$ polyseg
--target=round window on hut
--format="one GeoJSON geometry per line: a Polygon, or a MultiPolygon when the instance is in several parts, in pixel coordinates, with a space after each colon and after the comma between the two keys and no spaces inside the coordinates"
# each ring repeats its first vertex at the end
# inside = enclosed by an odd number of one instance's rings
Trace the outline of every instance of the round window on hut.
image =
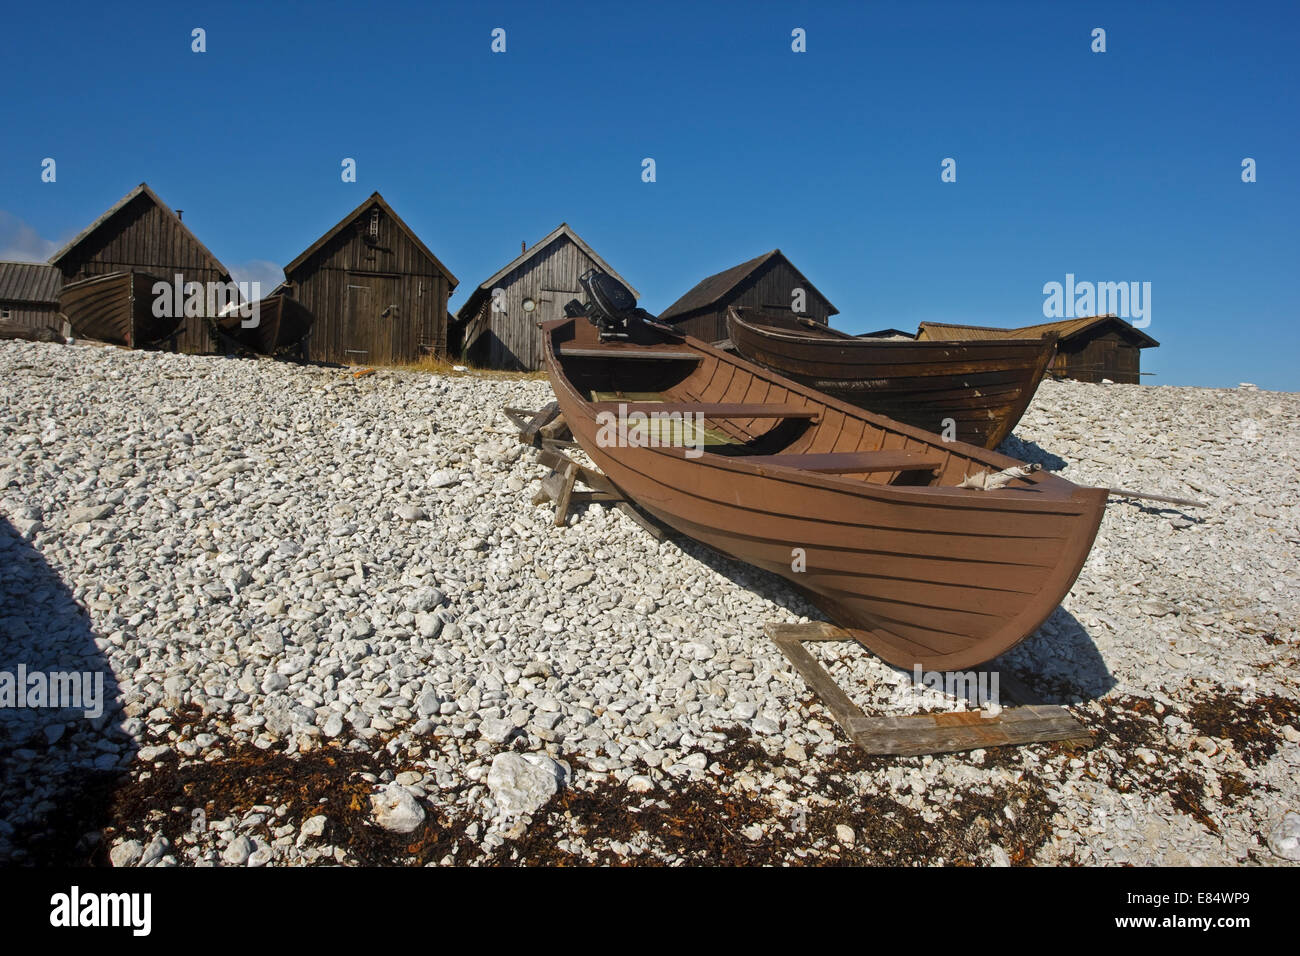
{"type": "Polygon", "coordinates": [[[536,307],[536,303],[534,299],[530,298],[525,298],[522,303],[522,306],[525,311],[530,313],[534,311],[536,307]]]}

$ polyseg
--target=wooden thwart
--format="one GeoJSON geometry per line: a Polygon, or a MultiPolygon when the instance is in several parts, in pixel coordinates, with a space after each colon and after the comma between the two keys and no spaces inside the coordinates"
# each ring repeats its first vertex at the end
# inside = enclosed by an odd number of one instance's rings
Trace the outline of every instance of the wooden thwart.
{"type": "Polygon", "coordinates": [[[785,418],[818,420],[820,413],[816,408],[784,404],[752,403],[721,403],[689,402],[604,401],[591,403],[596,412],[606,411],[617,414],[643,413],[647,415],[700,414],[706,418],[721,419],[774,419],[785,418]]]}
{"type": "Polygon", "coordinates": [[[808,624],[768,624],[767,634],[796,669],[854,743],[871,755],[915,755],[952,752],[1008,745],[1062,740],[1073,746],[1091,746],[1093,736],[1062,706],[1022,703],[1033,699],[1030,691],[1010,674],[999,672],[999,686],[1008,696],[1023,702],[1017,707],[1002,707],[996,716],[980,711],[892,716],[867,717],[849,698],[816,659],[801,644],[805,641],[854,641],[852,632],[820,621],[808,624]]]}
{"type": "Polygon", "coordinates": [[[797,454],[779,454],[737,457],[736,460],[758,465],[788,467],[815,473],[834,474],[865,473],[915,470],[932,471],[942,466],[944,460],[938,455],[927,456],[899,450],[882,450],[879,451],[797,454]]]}

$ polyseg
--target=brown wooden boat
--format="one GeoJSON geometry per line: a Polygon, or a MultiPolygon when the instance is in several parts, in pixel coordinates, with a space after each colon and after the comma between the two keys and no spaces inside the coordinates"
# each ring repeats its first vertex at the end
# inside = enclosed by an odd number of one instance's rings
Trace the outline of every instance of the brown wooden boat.
{"type": "Polygon", "coordinates": [[[1054,356],[1057,339],[1054,333],[1039,339],[1002,339],[959,341],[925,341],[855,337],[809,320],[801,324],[793,315],[734,308],[728,312],[729,339],[740,356],[815,389],[896,420],[942,434],[947,420],[952,419],[957,440],[993,449],[1007,437],[1023,415],[1054,356]]]}
{"type": "Polygon", "coordinates": [[[717,550],[787,578],[873,652],[895,666],[950,670],[974,666],[997,656],[1033,632],[1055,609],[1078,575],[1097,532],[1107,497],[1105,489],[1084,488],[1040,470],[990,491],[956,487],[968,476],[998,472],[1021,464],[998,453],[942,438],[840,401],[653,322],[632,317],[617,339],[578,316],[544,324],[543,358],[561,410],[577,442],[622,493],[657,519],[717,550]],[[658,428],[639,432],[650,448],[611,444],[608,415],[660,414],[658,428]],[[702,416],[703,428],[663,422],[672,413],[702,416]],[[672,435],[703,443],[702,451],[672,446],[672,435]]]}
{"type": "Polygon", "coordinates": [[[173,335],[181,325],[184,316],[160,317],[154,315],[154,284],[165,281],[143,272],[118,272],[86,279],[64,285],[59,295],[60,311],[66,316],[76,336],[133,348],[156,346],[173,335]]]}
{"type": "Polygon", "coordinates": [[[275,294],[262,299],[257,304],[257,324],[246,328],[244,324],[252,319],[244,317],[234,308],[217,318],[215,323],[220,332],[241,346],[263,355],[273,355],[293,350],[300,350],[314,323],[314,315],[307,307],[295,299],[282,294],[275,294]]]}

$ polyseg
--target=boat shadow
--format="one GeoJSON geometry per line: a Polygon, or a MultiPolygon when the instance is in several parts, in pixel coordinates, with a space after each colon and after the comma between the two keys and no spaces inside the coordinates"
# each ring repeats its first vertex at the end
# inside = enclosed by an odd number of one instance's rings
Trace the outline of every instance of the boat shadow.
{"type": "Polygon", "coordinates": [[[1068,461],[1044,449],[1035,442],[1022,439],[1013,434],[1009,436],[997,447],[996,451],[1007,456],[1029,464],[1038,464],[1046,471],[1057,472],[1067,467],[1068,461]]]}
{"type": "MultiPolygon", "coordinates": [[[[1078,704],[1103,697],[1117,684],[1086,627],[1063,606],[1058,606],[1041,627],[1016,646],[978,669],[1006,674],[1017,684],[1016,704],[1078,704]]],[[[681,535],[675,535],[671,540],[683,552],[739,586],[755,593],[792,614],[816,621],[828,621],[827,616],[781,576],[732,559],[703,544],[681,535]]],[[[886,664],[902,675],[913,677],[910,671],[886,664]]]]}
{"type": "Polygon", "coordinates": [[[0,516],[0,663],[0,864],[48,866],[107,864],[107,848],[99,844],[99,832],[109,823],[113,791],[136,754],[136,744],[123,728],[122,694],[108,660],[99,647],[88,614],[39,551],[4,516],[0,516]]]}
{"type": "Polygon", "coordinates": [[[1058,606],[1043,625],[1017,645],[984,666],[988,671],[1010,673],[1019,683],[1015,704],[1081,704],[1104,697],[1118,684],[1086,626],[1062,606],[1058,606]]]}

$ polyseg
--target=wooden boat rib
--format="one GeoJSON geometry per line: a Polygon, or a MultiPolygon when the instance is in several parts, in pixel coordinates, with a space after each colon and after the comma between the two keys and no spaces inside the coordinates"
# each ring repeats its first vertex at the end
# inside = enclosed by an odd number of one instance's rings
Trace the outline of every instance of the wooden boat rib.
{"type": "Polygon", "coordinates": [[[311,330],[315,316],[305,305],[288,296],[277,294],[261,299],[257,304],[257,324],[248,327],[243,324],[250,319],[240,315],[236,308],[229,309],[215,320],[220,332],[242,346],[260,354],[270,356],[300,347],[311,330]]]}
{"type": "Polygon", "coordinates": [[[1040,339],[999,339],[952,342],[857,338],[812,322],[802,323],[787,314],[732,308],[728,314],[729,341],[742,357],[788,378],[877,413],[941,434],[946,419],[953,419],[957,440],[993,449],[1007,437],[1023,415],[1055,354],[1057,337],[1052,333],[1040,339]]]}
{"type": "Polygon", "coordinates": [[[173,335],[183,322],[183,316],[159,317],[154,315],[154,285],[163,280],[143,272],[118,272],[93,277],[64,285],[59,296],[60,310],[67,318],[75,334],[81,337],[132,348],[156,346],[173,335]]]}
{"type": "Polygon", "coordinates": [[[622,492],[661,521],[730,556],[780,575],[799,587],[834,620],[891,665],[956,670],[989,661],[1034,631],[1067,593],[1089,552],[1104,510],[1106,490],[1080,487],[1040,471],[989,492],[956,487],[967,475],[1010,468],[1021,464],[997,453],[940,437],[850,405],[657,324],[632,322],[627,342],[601,341],[598,331],[580,318],[544,323],[543,358],[560,407],[579,445],[622,492]],[[683,447],[610,447],[597,415],[617,411],[655,410],[702,414],[704,450],[697,458],[683,447]],[[807,569],[794,570],[801,554],[807,569]]]}

